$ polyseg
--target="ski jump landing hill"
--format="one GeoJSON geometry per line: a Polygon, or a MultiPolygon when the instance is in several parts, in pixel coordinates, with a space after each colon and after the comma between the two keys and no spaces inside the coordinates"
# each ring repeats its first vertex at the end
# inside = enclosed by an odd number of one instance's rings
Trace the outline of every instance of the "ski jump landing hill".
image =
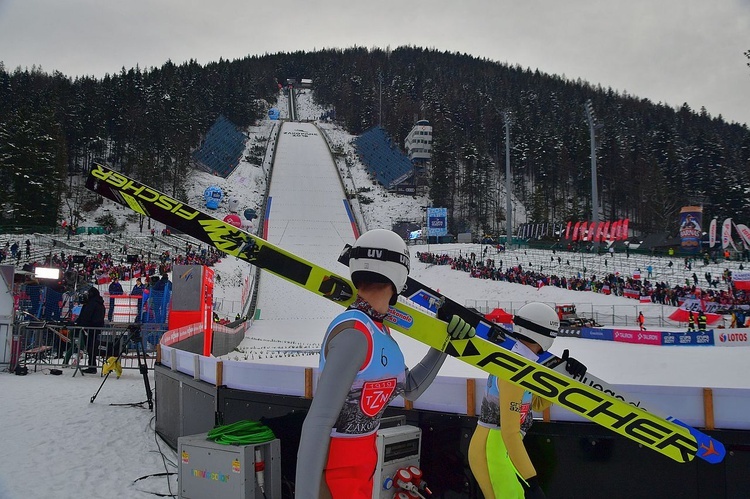
{"type": "MultiPolygon", "coordinates": [[[[320,131],[313,124],[286,122],[280,130],[264,218],[262,237],[316,264],[345,274],[346,268],[336,261],[345,244],[353,244],[359,234],[328,146],[320,131]]],[[[311,295],[308,291],[293,285],[272,274],[260,272],[258,288],[258,300],[253,322],[247,337],[239,346],[240,351],[271,349],[289,351],[295,348],[316,349],[329,322],[341,309],[337,304],[311,295]]],[[[307,367],[317,366],[317,356],[270,359],[269,364],[275,364],[304,360],[307,367]]]]}
{"type": "MultiPolygon", "coordinates": [[[[554,490],[565,490],[569,497],[735,497],[750,497],[750,479],[745,472],[750,464],[750,397],[745,389],[718,389],[708,397],[703,388],[650,386],[623,386],[623,391],[631,393],[652,407],[662,407],[692,426],[716,431],[710,434],[727,446],[727,458],[717,466],[698,463],[678,464],[564,410],[554,407],[526,438],[533,460],[545,469],[543,479],[554,490]]],[[[245,419],[267,420],[282,440],[282,474],[290,480],[294,475],[298,434],[303,413],[309,406],[317,376],[317,355],[281,356],[246,362],[205,357],[168,347],[162,347],[162,364],[156,367],[157,431],[175,447],[177,437],[211,430],[218,414],[224,423],[245,419]]],[[[336,261],[344,245],[353,243],[359,231],[352,215],[333,159],[321,132],[311,123],[285,122],[280,130],[265,216],[263,238],[324,267],[346,275],[346,268],[336,261]]],[[[433,385],[411,406],[398,399],[386,415],[401,414],[423,430],[422,466],[434,489],[450,492],[444,497],[481,497],[473,486],[466,458],[468,442],[476,422],[475,416],[481,403],[485,373],[450,357],[433,385]]],[[[265,348],[283,350],[285,345],[308,345],[311,351],[318,346],[328,323],[342,308],[265,272],[261,273],[255,318],[238,350],[265,348]]],[[[419,361],[427,347],[395,332],[410,367],[419,361]]]]}

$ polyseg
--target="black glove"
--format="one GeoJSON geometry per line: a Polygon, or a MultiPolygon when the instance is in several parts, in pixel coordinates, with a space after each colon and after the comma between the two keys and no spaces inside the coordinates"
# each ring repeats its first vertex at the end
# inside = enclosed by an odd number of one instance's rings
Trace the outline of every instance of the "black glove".
{"type": "Polygon", "coordinates": [[[469,325],[467,322],[457,315],[453,315],[448,322],[447,331],[450,335],[452,339],[466,339],[474,337],[476,333],[475,328],[469,325]]]}
{"type": "Polygon", "coordinates": [[[571,374],[574,378],[579,377],[583,377],[587,371],[587,369],[585,365],[579,361],[569,356],[569,350],[565,349],[561,358],[566,364],[565,367],[567,372],[571,374]]]}
{"type": "Polygon", "coordinates": [[[546,496],[539,483],[537,476],[533,476],[526,480],[526,484],[522,483],[524,490],[524,499],[546,499],[546,496]]]}

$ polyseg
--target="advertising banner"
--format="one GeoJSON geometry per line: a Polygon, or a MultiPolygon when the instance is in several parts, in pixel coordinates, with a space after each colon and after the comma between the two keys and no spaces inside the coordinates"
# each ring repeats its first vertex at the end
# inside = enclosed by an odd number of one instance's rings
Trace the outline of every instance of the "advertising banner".
{"type": "Polygon", "coordinates": [[[746,248],[750,248],[750,228],[743,224],[737,224],[735,227],[737,230],[743,243],[746,248]]]}
{"type": "Polygon", "coordinates": [[[661,335],[661,345],[666,346],[714,346],[714,335],[712,330],[704,332],[663,332],[661,335]]]}
{"type": "Polygon", "coordinates": [[[448,234],[447,221],[447,208],[427,208],[427,226],[428,236],[445,236],[448,234]]]}
{"type": "Polygon", "coordinates": [[[582,330],[578,328],[563,328],[558,329],[558,337],[571,337],[582,338],[582,330]]]}
{"type": "Polygon", "coordinates": [[[732,226],[732,222],[731,218],[726,218],[722,225],[722,249],[726,249],[727,247],[731,245],[733,249],[737,250],[736,246],[733,240],[731,232],[732,226]]]}
{"type": "Polygon", "coordinates": [[[661,333],[659,332],[624,330],[615,329],[613,332],[614,341],[638,344],[661,345],[662,341],[661,333]]]}
{"type": "Polygon", "coordinates": [[[733,330],[729,330],[725,331],[715,331],[714,334],[716,346],[750,346],[749,336],[748,332],[733,330]]]}
{"type": "Polygon", "coordinates": [[[594,339],[610,341],[614,340],[613,330],[609,329],[602,329],[586,328],[581,329],[581,338],[590,339],[594,339]]]}
{"type": "Polygon", "coordinates": [[[698,253],[700,249],[702,230],[701,226],[702,222],[702,206],[685,206],[680,210],[679,231],[681,242],[681,248],[683,252],[692,253],[698,253]]]}

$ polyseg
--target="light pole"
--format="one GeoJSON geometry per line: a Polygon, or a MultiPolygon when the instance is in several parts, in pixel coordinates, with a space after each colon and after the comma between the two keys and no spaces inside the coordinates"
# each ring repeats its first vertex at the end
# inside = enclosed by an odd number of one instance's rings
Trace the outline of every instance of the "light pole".
{"type": "MultiPolygon", "coordinates": [[[[598,196],[597,177],[596,154],[596,138],[595,133],[597,129],[602,127],[597,122],[595,117],[591,100],[589,98],[584,105],[589,126],[590,132],[591,158],[591,178],[592,200],[592,221],[598,232],[599,224],[599,209],[598,196]]],[[[598,249],[598,243],[595,239],[596,234],[588,239],[593,242],[593,247],[598,249]]]]}
{"type": "Polygon", "coordinates": [[[512,210],[512,204],[511,193],[512,183],[510,161],[510,148],[509,127],[512,122],[512,120],[507,111],[503,111],[503,117],[505,133],[505,151],[506,173],[506,249],[509,251],[512,239],[512,220],[511,216],[512,210]]]}
{"type": "Polygon", "coordinates": [[[382,85],[383,79],[382,72],[379,71],[378,77],[379,83],[379,120],[378,125],[382,127],[382,85]]]}

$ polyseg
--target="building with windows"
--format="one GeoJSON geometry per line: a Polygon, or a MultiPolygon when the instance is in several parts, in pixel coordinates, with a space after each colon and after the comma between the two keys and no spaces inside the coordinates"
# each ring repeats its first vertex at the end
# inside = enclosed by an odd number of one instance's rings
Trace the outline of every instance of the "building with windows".
{"type": "Polygon", "coordinates": [[[406,153],[412,163],[417,164],[427,162],[431,159],[432,143],[432,127],[427,120],[419,120],[407,135],[404,142],[406,153]]]}

